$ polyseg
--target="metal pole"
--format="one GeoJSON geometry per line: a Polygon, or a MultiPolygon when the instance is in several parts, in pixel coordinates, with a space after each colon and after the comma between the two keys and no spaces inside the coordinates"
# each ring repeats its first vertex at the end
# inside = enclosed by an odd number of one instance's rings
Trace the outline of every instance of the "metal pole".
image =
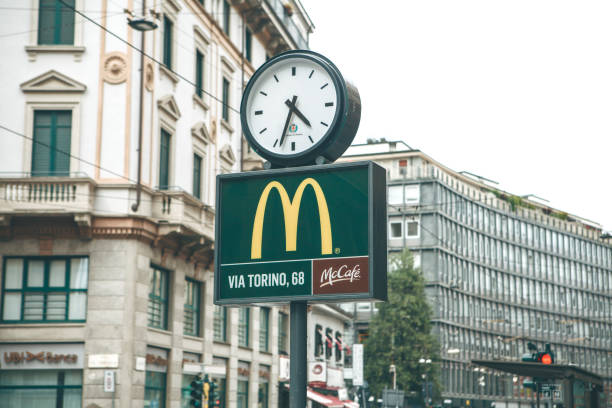
{"type": "Polygon", "coordinates": [[[539,382],[535,382],[536,386],[536,407],[539,408],[540,408],[540,384],[539,382]]]}
{"type": "Polygon", "coordinates": [[[303,301],[294,301],[290,303],[290,394],[289,396],[290,408],[306,408],[307,377],[307,302],[303,301]]]}

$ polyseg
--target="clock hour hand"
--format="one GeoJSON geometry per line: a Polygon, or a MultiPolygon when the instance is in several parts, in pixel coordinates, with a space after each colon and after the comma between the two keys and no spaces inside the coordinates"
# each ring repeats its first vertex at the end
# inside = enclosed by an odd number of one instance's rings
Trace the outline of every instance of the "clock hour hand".
{"type": "Polygon", "coordinates": [[[286,105],[289,106],[292,111],[309,127],[311,127],[310,123],[302,113],[295,105],[295,102],[292,102],[287,99],[285,102],[286,105]]]}
{"type": "MultiPolygon", "coordinates": [[[[282,146],[285,139],[290,122],[292,114],[294,111],[290,108],[288,113],[279,144],[279,147],[282,146]]],[[[297,99],[297,96],[294,95],[292,101],[294,105],[297,99]]]]}

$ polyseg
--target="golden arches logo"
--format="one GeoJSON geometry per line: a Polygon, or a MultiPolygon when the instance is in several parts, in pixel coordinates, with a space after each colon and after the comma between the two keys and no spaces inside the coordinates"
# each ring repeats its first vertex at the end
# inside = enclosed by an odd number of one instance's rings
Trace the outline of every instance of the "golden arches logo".
{"type": "Polygon", "coordinates": [[[251,259],[261,259],[262,237],[265,211],[269,194],[274,188],[279,193],[281,200],[284,217],[286,240],[286,251],[296,251],[298,219],[303,192],[307,186],[311,186],[314,190],[317,202],[320,222],[321,240],[321,255],[327,255],[332,253],[332,236],[330,218],[326,200],[323,192],[317,181],[312,178],[306,178],[300,183],[292,200],[289,197],[283,185],[276,181],[272,181],[267,184],[260,197],[257,207],[253,226],[251,250],[251,259]]]}

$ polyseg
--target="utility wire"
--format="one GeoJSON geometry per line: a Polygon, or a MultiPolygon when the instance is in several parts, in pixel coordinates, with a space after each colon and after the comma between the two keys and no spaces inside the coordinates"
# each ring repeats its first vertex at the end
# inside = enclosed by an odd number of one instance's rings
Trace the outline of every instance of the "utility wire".
{"type": "MultiPolygon", "coordinates": [[[[76,22],[68,23],[53,25],[45,27],[40,31],[38,28],[30,30],[25,31],[8,33],[0,34],[0,38],[4,38],[8,37],[15,36],[32,33],[33,32],[44,32],[52,30],[58,27],[74,26],[77,24],[84,24],[86,21],[76,22]]],[[[100,19],[105,17],[109,18],[124,14],[123,11],[119,13],[111,14],[107,14],[99,18],[100,19]]]]}
{"type": "Polygon", "coordinates": [[[168,70],[179,78],[198,89],[204,93],[228,108],[229,109],[239,114],[241,112],[209,92],[199,87],[193,82],[177,72],[168,67],[160,61],[150,55],[143,50],[140,49],[121,37],[95,21],[85,14],[77,10],[62,0],[56,0],[95,25],[131,48],[140,53],[152,61],[168,70]]]}

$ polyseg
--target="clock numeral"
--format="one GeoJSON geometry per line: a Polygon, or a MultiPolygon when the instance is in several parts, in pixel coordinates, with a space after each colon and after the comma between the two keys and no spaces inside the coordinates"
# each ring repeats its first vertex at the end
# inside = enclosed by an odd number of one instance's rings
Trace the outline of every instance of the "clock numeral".
{"type": "Polygon", "coordinates": [[[296,67],[292,67],[292,76],[295,76],[296,74],[296,67]]]}
{"type": "Polygon", "coordinates": [[[328,83],[325,83],[323,86],[322,85],[320,89],[323,89],[328,86],[328,83]]]}
{"type": "Polygon", "coordinates": [[[327,102],[326,104],[325,102],[325,107],[330,107],[334,105],[334,103],[332,102],[327,102]]]}
{"type": "Polygon", "coordinates": [[[330,126],[326,123],[321,121],[320,123],[325,126],[327,127],[330,126]]]}
{"type": "Polygon", "coordinates": [[[267,93],[266,93],[262,91],[260,91],[260,95],[261,94],[265,96],[267,96],[267,93]]]}
{"type": "Polygon", "coordinates": [[[279,81],[279,80],[276,75],[273,75],[275,80],[276,80],[277,84],[279,81]]]}
{"type": "Polygon", "coordinates": [[[267,130],[267,128],[262,129],[259,133],[260,134],[261,134],[267,130]]]}
{"type": "Polygon", "coordinates": [[[277,138],[274,143],[273,147],[277,147],[276,146],[279,140],[277,138]]]}
{"type": "Polygon", "coordinates": [[[310,79],[314,73],[314,71],[313,69],[310,73],[308,78],[310,79]]]}
{"type": "Polygon", "coordinates": [[[291,145],[291,150],[294,151],[295,151],[295,142],[292,142],[291,145]]]}
{"type": "Polygon", "coordinates": [[[314,142],[311,136],[308,136],[308,137],[311,142],[311,143],[315,143],[314,142]]]}
{"type": "Polygon", "coordinates": [[[261,115],[263,114],[263,110],[258,110],[257,112],[256,110],[254,114],[257,115],[261,115]]]}

